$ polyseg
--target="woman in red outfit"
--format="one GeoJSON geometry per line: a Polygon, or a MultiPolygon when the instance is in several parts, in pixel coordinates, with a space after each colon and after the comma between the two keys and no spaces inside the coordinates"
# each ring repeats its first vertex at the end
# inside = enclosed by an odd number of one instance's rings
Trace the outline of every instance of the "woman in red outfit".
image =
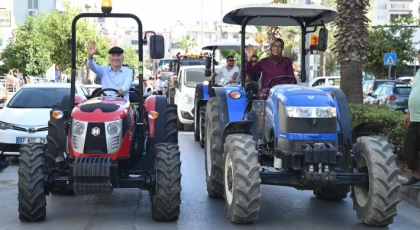
{"type": "MultiPolygon", "coordinates": [[[[284,41],[279,38],[275,38],[272,43],[270,47],[270,53],[269,57],[260,60],[257,64],[253,65],[251,61],[252,57],[254,53],[254,47],[250,45],[247,48],[247,52],[246,73],[252,76],[258,71],[262,71],[264,74],[264,88],[270,88],[269,81],[274,77],[282,75],[287,75],[295,77],[292,63],[291,59],[281,56],[284,48],[284,41]]],[[[297,84],[296,79],[292,80],[290,79],[286,79],[282,82],[280,78],[276,83],[279,84],[284,83],[293,84],[297,84]]]]}

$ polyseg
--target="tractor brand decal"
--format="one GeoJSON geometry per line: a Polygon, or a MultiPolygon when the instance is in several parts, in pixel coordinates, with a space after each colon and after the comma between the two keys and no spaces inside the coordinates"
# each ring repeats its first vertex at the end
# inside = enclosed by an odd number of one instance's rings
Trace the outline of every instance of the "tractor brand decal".
{"type": "Polygon", "coordinates": [[[94,127],[93,129],[92,127],[91,134],[94,136],[98,136],[100,133],[100,129],[98,127],[94,127]]]}

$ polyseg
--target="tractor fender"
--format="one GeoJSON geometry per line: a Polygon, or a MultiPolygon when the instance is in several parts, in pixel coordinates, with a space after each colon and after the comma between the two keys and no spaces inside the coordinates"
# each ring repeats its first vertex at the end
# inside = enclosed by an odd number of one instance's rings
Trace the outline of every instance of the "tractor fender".
{"type": "Polygon", "coordinates": [[[228,123],[223,131],[222,138],[222,146],[224,145],[226,137],[231,134],[248,134],[254,136],[251,130],[253,123],[253,121],[249,120],[244,120],[242,121],[230,122],[228,123]]]}
{"type": "Polygon", "coordinates": [[[165,123],[166,101],[166,97],[161,95],[152,95],[147,97],[144,103],[145,105],[145,119],[148,119],[150,137],[155,139],[155,143],[162,143],[164,140],[165,135],[164,133],[165,127],[165,123]],[[147,113],[151,111],[156,111],[159,115],[157,119],[150,119],[147,114],[147,113]]]}
{"type": "Polygon", "coordinates": [[[210,90],[215,94],[217,99],[219,114],[221,128],[220,126],[221,133],[229,123],[232,122],[242,121],[242,118],[245,111],[246,105],[246,95],[243,87],[230,87],[224,86],[226,87],[214,87],[210,90]],[[236,99],[231,98],[230,93],[233,91],[237,91],[242,95],[236,99]]]}
{"type": "Polygon", "coordinates": [[[358,124],[353,128],[352,133],[352,139],[353,143],[356,143],[357,139],[358,138],[362,136],[379,135],[384,129],[388,127],[386,124],[378,122],[363,122],[358,124]]]}

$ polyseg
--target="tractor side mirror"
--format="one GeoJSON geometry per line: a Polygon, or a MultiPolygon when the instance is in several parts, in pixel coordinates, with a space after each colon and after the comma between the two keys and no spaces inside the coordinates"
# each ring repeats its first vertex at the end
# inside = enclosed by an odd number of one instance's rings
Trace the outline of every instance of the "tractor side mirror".
{"type": "Polygon", "coordinates": [[[97,75],[95,75],[94,83],[97,84],[101,85],[101,78],[97,75]]]}
{"type": "Polygon", "coordinates": [[[321,28],[319,32],[318,45],[318,50],[323,52],[327,50],[328,44],[328,30],[325,28],[321,28]]]}
{"type": "Polygon", "coordinates": [[[178,80],[174,80],[174,87],[177,88],[179,87],[179,83],[178,80]]]}
{"type": "Polygon", "coordinates": [[[205,69],[205,75],[206,77],[210,77],[211,75],[211,69],[205,69]]]}
{"type": "Polygon", "coordinates": [[[164,43],[164,37],[161,35],[154,35],[150,36],[150,57],[153,59],[160,59],[164,58],[165,54],[164,43]]]}

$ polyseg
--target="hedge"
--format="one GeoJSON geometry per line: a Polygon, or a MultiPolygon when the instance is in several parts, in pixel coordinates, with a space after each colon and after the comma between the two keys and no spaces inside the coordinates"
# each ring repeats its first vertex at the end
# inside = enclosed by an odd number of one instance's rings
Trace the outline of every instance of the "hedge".
{"type": "Polygon", "coordinates": [[[381,134],[382,135],[388,138],[389,143],[393,145],[393,149],[394,153],[398,155],[403,160],[402,151],[404,135],[405,128],[404,123],[405,114],[400,111],[393,110],[388,108],[384,106],[374,105],[350,104],[351,116],[352,122],[352,126],[355,127],[358,123],[365,122],[380,122],[386,124],[387,128],[384,129],[381,134]]]}

